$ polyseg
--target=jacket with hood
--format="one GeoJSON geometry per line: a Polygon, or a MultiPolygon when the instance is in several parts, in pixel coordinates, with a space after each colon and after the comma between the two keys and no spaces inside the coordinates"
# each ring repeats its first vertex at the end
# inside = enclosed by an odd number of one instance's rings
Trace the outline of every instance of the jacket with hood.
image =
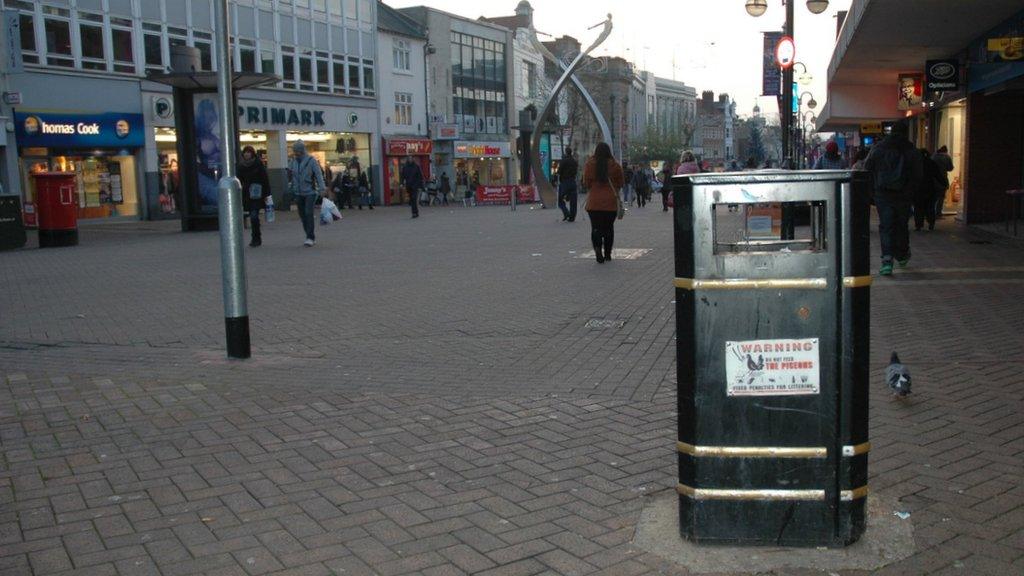
{"type": "Polygon", "coordinates": [[[299,141],[292,147],[296,154],[289,162],[289,187],[293,194],[299,196],[314,195],[320,193],[326,188],[323,173],[318,161],[307,153],[304,145],[299,141]]]}

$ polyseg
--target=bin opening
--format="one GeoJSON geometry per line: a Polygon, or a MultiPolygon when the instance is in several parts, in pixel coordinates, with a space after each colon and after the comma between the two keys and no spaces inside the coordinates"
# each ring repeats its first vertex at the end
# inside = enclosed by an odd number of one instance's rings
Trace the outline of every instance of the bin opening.
{"type": "Polygon", "coordinates": [[[792,202],[758,203],[718,203],[712,205],[712,214],[715,254],[759,253],[772,252],[823,252],[827,250],[826,201],[798,201],[792,202]]]}

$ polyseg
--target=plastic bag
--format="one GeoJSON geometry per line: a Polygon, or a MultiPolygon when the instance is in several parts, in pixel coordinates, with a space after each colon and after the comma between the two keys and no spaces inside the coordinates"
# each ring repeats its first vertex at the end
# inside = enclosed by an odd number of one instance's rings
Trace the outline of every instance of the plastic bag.
{"type": "Polygon", "coordinates": [[[273,200],[273,196],[268,196],[265,201],[265,215],[267,223],[273,223],[275,220],[275,209],[273,200]]]}
{"type": "Polygon", "coordinates": [[[326,225],[331,223],[334,221],[342,219],[342,216],[335,203],[331,200],[325,197],[322,202],[320,217],[321,224],[326,225]]]}

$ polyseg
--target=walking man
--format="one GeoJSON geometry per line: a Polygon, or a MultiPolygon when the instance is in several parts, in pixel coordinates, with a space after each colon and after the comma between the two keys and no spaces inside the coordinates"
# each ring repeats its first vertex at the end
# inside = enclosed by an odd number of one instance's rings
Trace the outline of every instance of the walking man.
{"type": "Polygon", "coordinates": [[[314,215],[316,198],[325,190],[324,176],[318,161],[307,153],[304,142],[300,140],[292,144],[293,156],[289,163],[289,186],[295,200],[306,238],[303,246],[310,247],[315,245],[314,215]]]}
{"type": "Polygon", "coordinates": [[[879,218],[879,232],[882,260],[879,275],[892,275],[894,261],[901,267],[908,265],[911,254],[908,229],[911,207],[914,194],[920,185],[923,174],[922,158],[908,138],[909,124],[904,120],[894,125],[890,134],[871,151],[865,163],[865,168],[872,174],[874,189],[874,199],[879,218]]]}
{"type": "Polygon", "coordinates": [[[414,163],[411,156],[407,156],[400,175],[401,183],[408,195],[410,205],[412,212],[412,218],[418,218],[419,215],[418,202],[420,190],[422,189],[424,180],[422,172],[418,164],[414,163]]]}
{"type": "Polygon", "coordinates": [[[578,164],[570,147],[566,147],[564,155],[559,164],[558,170],[559,186],[559,207],[563,213],[563,222],[574,222],[577,214],[578,198],[577,178],[578,170],[578,164]]]}

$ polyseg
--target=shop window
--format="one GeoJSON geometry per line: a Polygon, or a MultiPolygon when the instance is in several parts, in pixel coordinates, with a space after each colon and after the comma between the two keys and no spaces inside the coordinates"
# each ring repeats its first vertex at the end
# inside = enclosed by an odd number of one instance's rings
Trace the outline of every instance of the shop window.
{"type": "Polygon", "coordinates": [[[363,85],[364,95],[369,96],[373,96],[375,93],[373,61],[365,60],[363,62],[363,85]]]}
{"type": "Polygon", "coordinates": [[[396,125],[411,126],[413,114],[412,111],[412,93],[395,92],[394,117],[394,121],[396,125]]]}
{"type": "Polygon", "coordinates": [[[131,25],[131,21],[118,18],[110,18],[111,28],[111,40],[114,68],[114,72],[135,73],[133,42],[131,25]]]}
{"type": "Polygon", "coordinates": [[[106,70],[104,39],[102,24],[102,15],[79,13],[79,37],[81,44],[81,65],[83,69],[98,70],[106,70]]]}
{"type": "MultiPolygon", "coordinates": [[[[38,64],[39,62],[35,38],[34,19],[32,15],[23,13],[19,15],[20,39],[23,61],[27,64],[38,64]]],[[[32,5],[29,5],[30,10],[32,5]]]]}
{"type": "Polygon", "coordinates": [[[164,71],[164,64],[162,48],[162,40],[161,25],[153,23],[143,23],[143,45],[146,70],[159,73],[164,71]]]}
{"type": "Polygon", "coordinates": [[[393,46],[393,65],[396,70],[409,71],[410,69],[410,45],[406,40],[396,39],[393,46]]]}
{"type": "MultiPolygon", "coordinates": [[[[48,16],[44,18],[44,29],[46,42],[47,64],[56,66],[73,67],[74,63],[72,52],[70,22],[64,19],[48,16]]],[[[43,14],[51,14],[61,16],[69,16],[68,10],[46,7],[43,14]]]]}

